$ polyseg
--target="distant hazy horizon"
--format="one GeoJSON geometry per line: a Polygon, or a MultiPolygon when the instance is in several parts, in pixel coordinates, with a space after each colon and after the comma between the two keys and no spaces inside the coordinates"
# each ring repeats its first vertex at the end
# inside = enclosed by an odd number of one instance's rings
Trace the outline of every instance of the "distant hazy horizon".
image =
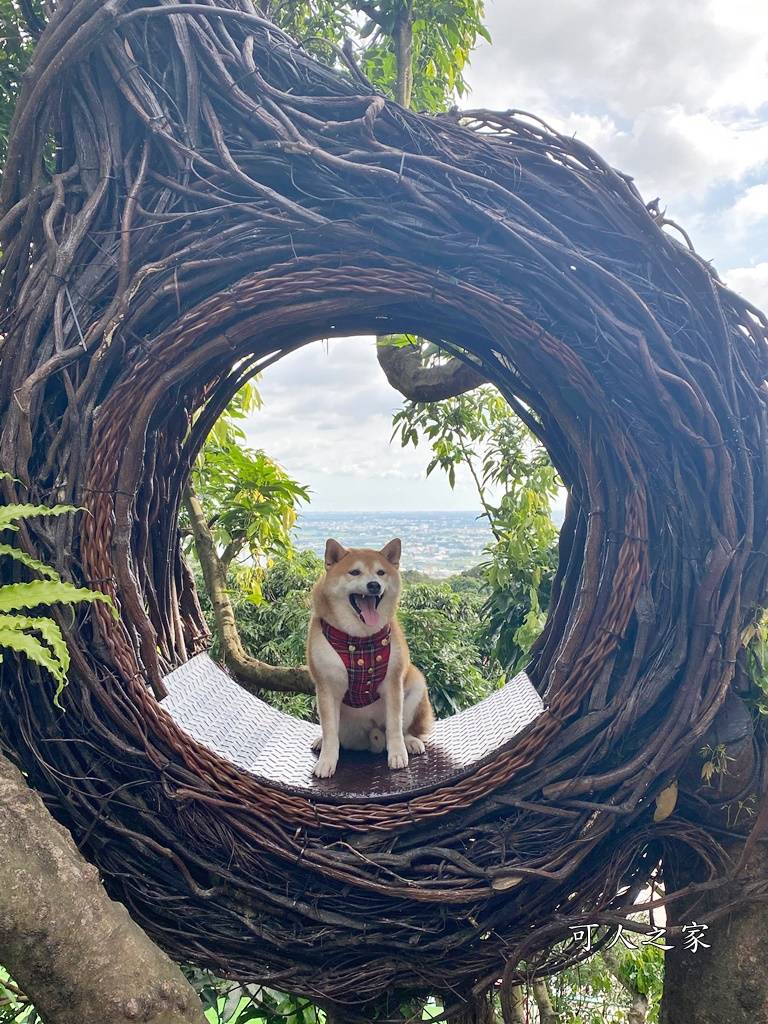
{"type": "Polygon", "coordinates": [[[305,510],[299,511],[299,518],[308,517],[324,517],[336,515],[378,515],[385,516],[446,514],[471,515],[481,517],[485,514],[480,510],[468,508],[448,509],[436,509],[432,508],[420,509],[388,509],[352,508],[329,508],[317,509],[310,506],[305,510]]]}
{"type": "MultiPolygon", "coordinates": [[[[302,513],[293,531],[295,545],[301,550],[311,550],[322,558],[327,538],[332,537],[348,547],[371,547],[379,549],[395,536],[399,536],[403,543],[402,568],[424,572],[435,577],[444,577],[472,568],[484,560],[486,547],[494,540],[486,517],[476,510],[389,511],[372,512],[364,510],[317,511],[311,508],[302,513]]],[[[562,512],[553,510],[553,519],[558,525],[562,520],[562,512]]]]}

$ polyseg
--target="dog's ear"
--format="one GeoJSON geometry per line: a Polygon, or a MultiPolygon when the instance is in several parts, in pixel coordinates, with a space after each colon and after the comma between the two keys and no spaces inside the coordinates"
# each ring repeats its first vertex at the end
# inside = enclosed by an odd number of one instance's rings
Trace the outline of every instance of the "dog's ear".
{"type": "Polygon", "coordinates": [[[395,567],[399,566],[401,554],[401,541],[399,538],[395,538],[386,545],[381,551],[382,556],[395,567]]]}
{"type": "Polygon", "coordinates": [[[348,552],[339,542],[331,538],[327,540],[324,559],[326,568],[329,568],[342,559],[348,552]]]}

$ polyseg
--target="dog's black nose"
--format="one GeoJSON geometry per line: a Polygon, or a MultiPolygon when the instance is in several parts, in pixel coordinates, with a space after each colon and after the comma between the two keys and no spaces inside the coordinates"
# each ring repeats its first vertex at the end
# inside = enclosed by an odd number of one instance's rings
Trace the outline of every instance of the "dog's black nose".
{"type": "Polygon", "coordinates": [[[381,585],[376,581],[371,581],[367,583],[367,588],[368,592],[372,594],[376,594],[380,593],[381,589],[381,585]]]}

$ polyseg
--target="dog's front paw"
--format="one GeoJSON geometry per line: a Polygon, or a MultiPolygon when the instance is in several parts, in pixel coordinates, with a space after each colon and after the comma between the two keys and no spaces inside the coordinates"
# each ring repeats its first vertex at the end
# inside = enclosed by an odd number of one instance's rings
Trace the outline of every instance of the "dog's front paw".
{"type": "Polygon", "coordinates": [[[321,750],[322,746],[322,734],[313,741],[311,745],[311,749],[313,752],[317,752],[321,750]]]}
{"type": "Polygon", "coordinates": [[[321,755],[313,771],[313,776],[320,778],[328,778],[334,775],[337,766],[338,758],[334,758],[321,755]]]}
{"type": "Polygon", "coordinates": [[[410,735],[405,737],[405,745],[409,754],[423,754],[427,751],[424,743],[420,738],[410,735]]]}
{"type": "Polygon", "coordinates": [[[388,765],[390,769],[399,769],[407,767],[408,763],[408,755],[404,746],[389,750],[388,755],[388,765]]]}

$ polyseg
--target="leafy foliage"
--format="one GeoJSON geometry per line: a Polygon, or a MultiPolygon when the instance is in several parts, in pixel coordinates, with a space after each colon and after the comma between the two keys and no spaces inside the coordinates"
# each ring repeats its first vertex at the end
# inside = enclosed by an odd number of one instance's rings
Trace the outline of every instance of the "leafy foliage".
{"type": "Polygon", "coordinates": [[[259,1021],[265,1024],[285,1024],[289,1021],[298,1024],[321,1024],[325,1019],[325,1014],[305,999],[285,994],[264,986],[225,980],[218,977],[208,970],[182,965],[182,972],[199,995],[204,1012],[211,1024],[247,1024],[252,1021],[259,1021]]]}
{"type": "Polygon", "coordinates": [[[294,480],[272,459],[261,450],[253,450],[245,445],[245,435],[238,423],[261,405],[261,399],[253,384],[247,384],[234,397],[204,444],[193,472],[193,488],[203,507],[223,569],[227,571],[234,561],[243,558],[249,563],[241,571],[239,579],[241,586],[247,581],[252,602],[261,602],[261,585],[263,573],[276,553],[286,554],[292,550],[290,531],[296,519],[298,503],[310,501],[307,489],[294,480]]]}
{"type": "Polygon", "coordinates": [[[301,40],[326,39],[339,44],[348,38],[356,44],[361,70],[382,93],[394,97],[398,70],[395,39],[398,31],[398,23],[406,19],[412,27],[412,57],[413,87],[411,107],[433,113],[443,110],[469,91],[462,72],[479,37],[490,39],[483,22],[483,0],[351,0],[345,3],[334,0],[304,0],[297,2],[282,1],[270,4],[269,14],[282,27],[301,40]]]}
{"type": "Polygon", "coordinates": [[[355,17],[358,5],[332,0],[271,0],[266,6],[266,15],[292,36],[305,44],[310,44],[317,40],[329,40],[340,45],[344,39],[356,35],[359,25],[359,18],[355,17]]]}
{"type": "Polygon", "coordinates": [[[552,547],[543,552],[541,564],[537,568],[538,584],[532,585],[519,573],[517,565],[508,557],[502,541],[488,548],[493,557],[482,566],[489,583],[489,593],[483,609],[487,635],[495,655],[506,674],[517,672],[524,664],[531,646],[541,631],[550,602],[552,581],[557,564],[556,551],[552,547]]]}
{"type": "Polygon", "coordinates": [[[489,560],[483,567],[491,592],[485,609],[496,656],[506,672],[520,666],[543,625],[557,559],[554,549],[557,532],[551,518],[550,502],[557,492],[557,475],[543,447],[520,419],[513,415],[500,393],[489,385],[445,401],[432,403],[406,402],[392,422],[403,446],[427,440],[433,454],[426,471],[429,476],[437,467],[444,471],[452,488],[455,484],[457,467],[464,465],[474,480],[482,507],[496,539],[488,548],[489,560]],[[492,497],[501,489],[501,498],[492,497]]]}
{"type": "Polygon", "coordinates": [[[30,1001],[17,985],[4,968],[0,966],[0,1024],[38,1024],[40,1018],[30,1001]]]}
{"type": "MultiPolygon", "coordinates": [[[[64,582],[55,571],[11,545],[3,543],[0,547],[0,555],[11,559],[16,563],[43,575],[45,579],[10,583],[0,586],[0,647],[14,650],[48,671],[57,683],[55,698],[57,703],[66,681],[70,662],[69,652],[58,624],[46,615],[28,614],[33,610],[55,604],[69,605],[100,600],[111,603],[106,595],[64,582]]],[[[60,505],[51,508],[28,504],[8,504],[0,508],[0,531],[18,532],[17,521],[40,516],[57,516],[76,511],[72,506],[60,505]]]]}
{"type": "Polygon", "coordinates": [[[768,614],[761,612],[756,614],[752,622],[742,633],[741,637],[743,648],[741,655],[742,663],[750,683],[750,691],[746,696],[746,702],[754,717],[768,716],[768,614]]]}
{"type": "Polygon", "coordinates": [[[658,1010],[662,995],[664,968],[664,953],[657,944],[648,943],[635,950],[625,950],[620,957],[620,975],[629,985],[645,995],[649,1002],[648,1024],[654,1024],[658,1019],[658,1010]]]}
{"type": "MultiPolygon", "coordinates": [[[[469,62],[469,56],[479,37],[491,39],[482,21],[484,11],[482,0],[415,0],[412,5],[413,19],[413,87],[411,106],[419,110],[434,112],[446,109],[452,102],[465,96],[468,90],[462,71],[469,62]]],[[[392,93],[392,83],[397,77],[397,63],[393,40],[397,30],[397,19],[402,16],[403,0],[391,0],[373,5],[360,4],[358,9],[375,8],[363,26],[360,35],[369,41],[362,54],[361,65],[364,72],[376,86],[386,93],[392,93]]]]}
{"type": "Polygon", "coordinates": [[[0,45],[0,169],[5,161],[9,131],[16,100],[20,91],[23,74],[30,62],[34,48],[35,41],[28,29],[18,4],[11,0],[0,0],[0,33],[2,45],[0,45]]]}
{"type": "Polygon", "coordinates": [[[483,625],[481,614],[482,599],[467,593],[456,593],[446,581],[405,585],[399,614],[407,639],[412,660],[423,672],[427,680],[431,699],[438,718],[446,717],[478,702],[501,683],[501,668],[483,649],[483,625]]]}
{"type": "Polygon", "coordinates": [[[222,443],[211,440],[204,448],[202,464],[195,471],[195,490],[209,517],[209,524],[216,540],[223,550],[221,556],[225,565],[245,554],[259,566],[277,550],[285,551],[291,547],[290,529],[295,521],[297,500],[309,501],[307,490],[293,480],[279,465],[261,450],[254,451],[228,438],[222,443]]]}
{"type": "MultiPolygon", "coordinates": [[[[322,563],[311,551],[276,556],[263,574],[260,589],[261,600],[256,604],[252,597],[250,573],[233,566],[228,576],[229,593],[241,640],[247,651],[269,665],[300,665],[306,661],[306,638],[310,614],[309,592],[322,570],[322,563]]],[[[270,703],[299,718],[309,720],[315,717],[315,699],[305,694],[273,693],[263,695],[270,703]]],[[[212,653],[215,658],[220,652],[212,610],[204,589],[199,581],[198,586],[203,609],[214,637],[212,653]]]]}
{"type": "Polygon", "coordinates": [[[631,991],[642,993],[648,1001],[647,1024],[657,1024],[664,974],[664,954],[659,946],[651,943],[630,948],[620,943],[613,946],[612,952],[617,960],[616,970],[612,971],[601,954],[597,953],[575,967],[566,970],[550,979],[550,989],[560,1024],[618,1024],[625,1021],[631,991]]]}
{"type": "Polygon", "coordinates": [[[720,743],[713,747],[706,743],[699,751],[704,763],[701,770],[701,777],[705,782],[707,786],[711,786],[713,777],[728,774],[728,762],[736,760],[727,754],[725,744],[720,743]]]}

